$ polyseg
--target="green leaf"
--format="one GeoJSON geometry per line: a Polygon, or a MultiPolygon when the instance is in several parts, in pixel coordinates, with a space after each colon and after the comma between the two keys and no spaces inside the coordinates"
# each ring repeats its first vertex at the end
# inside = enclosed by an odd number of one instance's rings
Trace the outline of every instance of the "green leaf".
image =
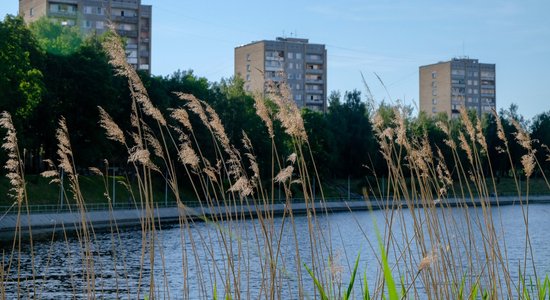
{"type": "Polygon", "coordinates": [[[365,300],[369,300],[371,299],[368,285],[367,274],[365,269],[364,278],[364,284],[363,282],[364,288],[364,295],[363,299],[365,300]]]}
{"type": "Polygon", "coordinates": [[[328,300],[328,298],[321,284],[315,276],[313,272],[309,269],[305,263],[304,262],[304,266],[307,271],[310,275],[314,281],[315,286],[316,286],[319,291],[321,299],[324,300],[328,300]]]}
{"type": "Polygon", "coordinates": [[[378,230],[378,228],[376,228],[377,238],[378,238],[379,246],[382,257],[383,268],[384,278],[388,286],[389,300],[399,299],[397,290],[394,279],[393,279],[387,258],[384,245],[383,244],[382,239],[378,230]]]}
{"type": "Polygon", "coordinates": [[[465,280],[466,276],[464,275],[462,278],[460,286],[458,293],[458,297],[459,299],[463,299],[465,284],[465,280]]]}
{"type": "Polygon", "coordinates": [[[470,295],[469,299],[476,299],[478,294],[479,288],[479,284],[476,282],[473,287],[470,295]]]}
{"type": "Polygon", "coordinates": [[[353,289],[353,287],[357,271],[360,257],[360,253],[359,253],[356,259],[354,267],[347,290],[343,298],[344,300],[348,300],[350,296],[353,289]]]}

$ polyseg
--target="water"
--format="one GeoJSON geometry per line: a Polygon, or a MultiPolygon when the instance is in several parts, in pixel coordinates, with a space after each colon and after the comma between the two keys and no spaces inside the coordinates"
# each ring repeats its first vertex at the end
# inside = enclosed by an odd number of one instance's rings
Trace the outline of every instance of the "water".
{"type": "MultiPolygon", "coordinates": [[[[229,276],[231,289],[238,288],[241,297],[254,299],[265,296],[266,287],[262,275],[267,273],[266,249],[269,242],[263,238],[260,221],[256,219],[227,223],[196,223],[184,228],[174,225],[161,229],[155,241],[154,269],[151,265],[148,245],[139,229],[127,229],[115,234],[109,232],[97,233],[91,247],[96,297],[108,299],[125,298],[142,298],[150,291],[152,274],[158,298],[211,298],[215,286],[219,296],[223,295],[224,286],[229,276]],[[235,265],[231,268],[227,265],[229,260],[235,265]]],[[[298,269],[302,269],[304,296],[312,298],[314,291],[313,282],[303,267],[303,263],[311,267],[313,263],[324,264],[322,276],[332,274],[346,288],[355,259],[360,253],[359,274],[360,280],[365,273],[370,284],[377,281],[380,249],[374,223],[379,229],[379,233],[384,236],[388,215],[381,211],[369,212],[337,213],[318,217],[314,225],[318,234],[311,239],[307,216],[296,216],[294,228],[286,218],[280,241],[278,290],[277,298],[298,298],[298,269]],[[298,250],[301,264],[296,261],[298,250]],[[323,258],[312,262],[311,257],[323,258]]],[[[21,253],[16,252],[9,273],[8,264],[12,245],[4,245],[4,287],[7,298],[34,296],[41,299],[74,298],[87,298],[87,281],[84,275],[88,261],[82,258],[82,245],[77,237],[73,236],[66,239],[62,237],[34,242],[34,258],[30,254],[30,244],[23,245],[21,253]],[[36,276],[33,285],[33,265],[36,276]],[[17,261],[20,269],[17,273],[17,261]]],[[[396,274],[405,275],[405,286],[414,280],[409,266],[417,266],[429,250],[441,258],[451,246],[457,255],[467,248],[471,254],[482,253],[482,228],[476,225],[476,218],[482,216],[481,209],[468,209],[438,209],[439,221],[446,220],[449,230],[441,234],[439,241],[427,241],[428,249],[422,251],[417,243],[409,243],[415,234],[427,234],[428,222],[420,224],[421,232],[415,231],[411,211],[405,210],[394,217],[394,239],[399,242],[390,245],[389,261],[396,274]],[[467,214],[473,221],[469,228],[465,220],[467,214]],[[473,237],[464,241],[464,236],[473,237]]],[[[500,247],[506,246],[510,275],[514,283],[519,280],[518,268],[526,263],[525,276],[535,276],[530,255],[525,262],[525,227],[521,207],[507,206],[492,210],[500,247]]],[[[529,231],[537,275],[550,274],[550,205],[531,205],[529,209],[529,231]]],[[[466,257],[455,258],[455,267],[465,274],[476,274],[466,257]]],[[[283,220],[277,217],[273,222],[274,231],[269,234],[273,248],[277,250],[277,243],[283,220]]],[[[422,285],[418,285],[417,295],[423,295],[422,285]]],[[[355,292],[361,294],[360,283],[355,285],[355,292]]],[[[423,214],[419,209],[413,213],[423,214]]]]}

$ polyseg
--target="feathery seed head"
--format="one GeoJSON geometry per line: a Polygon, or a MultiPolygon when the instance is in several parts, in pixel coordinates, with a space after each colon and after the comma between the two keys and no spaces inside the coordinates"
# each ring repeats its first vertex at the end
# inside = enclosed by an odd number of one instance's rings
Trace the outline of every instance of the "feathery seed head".
{"type": "Polygon", "coordinates": [[[193,132],[192,126],[189,119],[189,116],[186,110],[182,108],[177,108],[179,109],[174,109],[171,114],[171,117],[183,125],[185,128],[191,132],[193,132]]]}
{"type": "Polygon", "coordinates": [[[100,126],[106,130],[107,136],[108,139],[119,142],[119,143],[124,144],[126,143],[125,138],[123,132],[119,127],[112,119],[111,117],[102,107],[98,106],[98,107],[100,114],[100,126]]]}
{"type": "Polygon", "coordinates": [[[189,144],[190,143],[184,143],[179,146],[181,147],[180,148],[178,154],[180,160],[183,164],[191,166],[194,170],[198,170],[199,164],[199,158],[189,144]]]}
{"type": "Polygon", "coordinates": [[[242,176],[229,188],[228,192],[238,192],[241,198],[242,197],[243,198],[253,194],[253,189],[249,182],[249,180],[243,176],[242,176]]]}
{"type": "Polygon", "coordinates": [[[461,148],[466,152],[469,162],[473,165],[473,156],[471,148],[469,144],[466,139],[465,134],[464,136],[463,132],[459,132],[459,136],[460,144],[461,148]]]}
{"type": "Polygon", "coordinates": [[[532,173],[533,173],[535,165],[535,161],[534,152],[529,152],[531,153],[526,154],[521,157],[521,162],[523,166],[526,177],[531,177],[532,173]]]}
{"type": "Polygon", "coordinates": [[[265,101],[263,97],[260,93],[255,93],[254,96],[255,106],[257,115],[259,116],[266,126],[267,127],[270,138],[274,137],[273,123],[271,117],[271,112],[270,112],[265,104],[265,101]]]}
{"type": "Polygon", "coordinates": [[[274,180],[276,181],[274,182],[284,182],[288,180],[291,177],[294,170],[293,166],[287,166],[287,167],[280,171],[276,176],[274,180]]]}

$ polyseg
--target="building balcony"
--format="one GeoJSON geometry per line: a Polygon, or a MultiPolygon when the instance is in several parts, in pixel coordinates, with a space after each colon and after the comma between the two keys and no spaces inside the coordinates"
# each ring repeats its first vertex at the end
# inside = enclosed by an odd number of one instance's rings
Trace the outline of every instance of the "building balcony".
{"type": "Polygon", "coordinates": [[[138,8],[138,4],[137,1],[124,1],[118,0],[120,1],[111,1],[111,7],[116,8],[123,8],[136,9],[138,8]]]}
{"type": "Polygon", "coordinates": [[[62,11],[50,11],[49,14],[50,17],[60,17],[71,18],[75,18],[77,17],[77,13],[76,12],[62,11]]]}
{"type": "Polygon", "coordinates": [[[324,104],[323,100],[317,100],[319,101],[313,100],[306,100],[305,105],[308,106],[318,107],[322,108],[324,104]]]}
{"type": "Polygon", "coordinates": [[[320,58],[309,57],[306,55],[305,61],[310,63],[323,63],[323,59],[322,57],[320,58]]]}
{"type": "Polygon", "coordinates": [[[306,74],[323,74],[324,72],[324,70],[322,69],[310,69],[306,68],[305,71],[306,74]]]}
{"type": "Polygon", "coordinates": [[[319,84],[324,84],[324,81],[323,80],[315,79],[310,79],[306,78],[305,81],[306,83],[319,84]]]}
{"type": "Polygon", "coordinates": [[[268,71],[274,71],[279,72],[283,71],[283,67],[281,66],[265,66],[265,70],[268,71]]]}
{"type": "Polygon", "coordinates": [[[137,38],[138,36],[137,30],[136,32],[135,30],[131,31],[117,29],[116,31],[120,36],[125,37],[137,38]]]}
{"type": "Polygon", "coordinates": [[[306,93],[309,94],[323,94],[324,91],[321,89],[306,89],[306,93]]]}
{"type": "Polygon", "coordinates": [[[137,23],[138,21],[138,17],[124,16],[120,16],[116,15],[118,16],[111,16],[111,19],[112,21],[120,23],[120,22],[125,23],[137,23]]]}
{"type": "MultiPolygon", "coordinates": [[[[56,0],[55,3],[64,4],[78,4],[79,1],[77,0],[56,0]]],[[[53,0],[52,2],[54,2],[53,0]]]]}
{"type": "Polygon", "coordinates": [[[282,61],[280,62],[284,61],[284,57],[272,56],[267,56],[266,55],[265,60],[274,61],[282,61]]]}

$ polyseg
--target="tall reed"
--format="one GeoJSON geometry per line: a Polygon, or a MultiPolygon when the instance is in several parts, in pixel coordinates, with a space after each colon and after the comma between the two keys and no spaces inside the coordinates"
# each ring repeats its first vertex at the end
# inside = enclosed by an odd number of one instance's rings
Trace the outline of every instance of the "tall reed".
{"type": "MultiPolygon", "coordinates": [[[[96,234],[80,186],[80,180],[70,142],[69,125],[61,118],[58,131],[58,164],[42,175],[61,183],[60,170],[69,178],[68,198],[77,208],[76,252],[70,233],[63,229],[62,234],[52,233],[46,263],[31,262],[32,277],[28,277],[21,271],[23,230],[16,231],[9,253],[4,252],[0,274],[0,298],[40,298],[50,279],[47,275],[56,247],[65,248],[68,261],[80,260],[76,265],[67,266],[69,289],[64,297],[83,298],[194,299],[198,298],[255,299],[421,298],[434,299],[476,298],[479,293],[488,298],[510,298],[547,295],[548,283],[537,275],[529,229],[529,190],[518,193],[525,225],[524,256],[520,267],[508,258],[507,243],[492,166],[487,170],[483,163],[489,154],[480,120],[461,111],[462,129],[444,121],[437,124],[445,136],[452,161],[446,161],[441,149],[431,146],[428,136],[411,136],[403,107],[394,107],[392,121],[377,113],[372,116],[372,124],[389,173],[372,175],[388,177],[384,190],[379,183],[364,198],[368,205],[382,207],[382,219],[366,223],[350,211],[349,222],[355,222],[358,230],[353,239],[362,240],[361,253],[351,253],[334,245],[345,236],[327,223],[328,205],[315,164],[307,165],[306,161],[314,161],[301,114],[285,84],[269,83],[266,95],[254,95],[257,114],[265,124],[265,138],[271,140],[271,170],[261,173],[253,142],[243,128],[240,147],[232,144],[216,111],[206,102],[190,94],[175,92],[181,103],[166,116],[153,104],[138,74],[126,61],[124,50],[117,35],[109,35],[103,44],[117,73],[127,78],[132,99],[129,132],[123,131],[104,108],[98,108],[100,123],[108,138],[127,150],[127,161],[135,177],[124,182],[129,189],[132,204],[140,213],[139,268],[135,268],[134,253],[125,252],[125,233],[114,220],[110,224],[106,241],[103,234],[96,234]],[[158,177],[167,183],[179,214],[177,250],[165,248],[168,236],[158,213],[154,190],[158,177]],[[280,124],[291,141],[289,154],[276,148],[274,124],[280,124]],[[199,202],[195,207],[182,198],[182,182],[188,183],[199,202]],[[200,145],[198,134],[204,128],[209,136],[210,145],[200,145]],[[174,255],[178,260],[179,284],[174,288],[174,255]],[[277,203],[277,185],[282,187],[285,202],[277,203]],[[306,216],[298,218],[294,209],[302,204],[306,216]],[[304,198],[297,204],[292,192],[297,190],[304,198]],[[530,285],[524,274],[533,274],[534,285],[530,285]],[[365,267],[366,256],[367,251],[373,259],[365,267]],[[192,124],[191,118],[200,119],[200,124],[192,124]],[[279,207],[283,208],[281,216],[274,214],[279,207]],[[197,231],[198,222],[207,226],[197,231]],[[110,245],[108,251],[102,250],[106,242],[110,245]],[[347,257],[357,257],[354,263],[347,257]]],[[[30,216],[25,189],[24,172],[10,115],[3,113],[0,125],[7,130],[4,147],[8,153],[7,171],[13,186],[14,206],[18,218],[30,216]]],[[[522,159],[523,170],[512,170],[515,179],[521,171],[528,179],[538,165],[532,143],[522,126],[516,124],[516,139],[528,152],[522,159]]],[[[103,178],[111,216],[115,213],[109,193],[108,166],[106,161],[104,170],[92,168],[93,173],[103,178]]],[[[506,147],[501,150],[511,157],[501,123],[497,132],[506,147]]],[[[31,228],[29,224],[29,243],[28,257],[35,257],[31,228]]]]}

